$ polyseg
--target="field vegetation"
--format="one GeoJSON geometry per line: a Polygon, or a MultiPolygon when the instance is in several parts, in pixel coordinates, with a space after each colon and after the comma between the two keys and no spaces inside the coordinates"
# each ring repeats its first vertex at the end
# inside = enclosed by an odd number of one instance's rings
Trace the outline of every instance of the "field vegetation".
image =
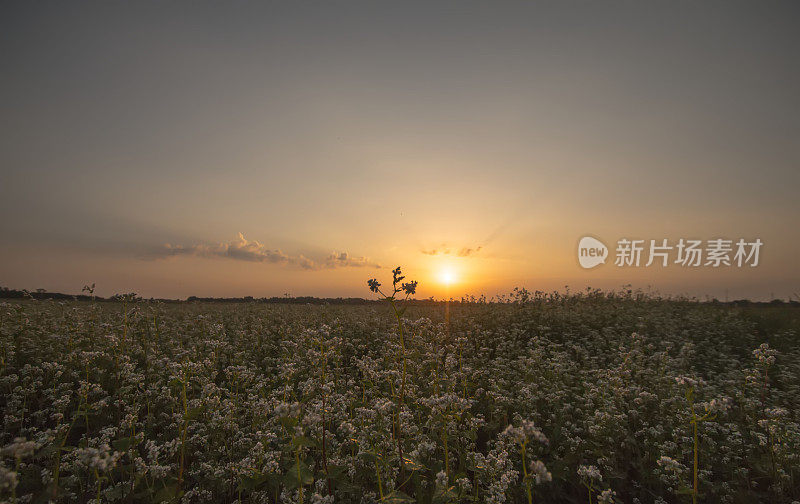
{"type": "Polygon", "coordinates": [[[0,303],[0,407],[2,411],[0,498],[12,502],[260,502],[341,503],[550,502],[791,502],[800,499],[800,349],[797,338],[797,308],[742,308],[693,301],[660,299],[635,292],[588,291],[569,295],[517,292],[500,303],[461,303],[451,306],[446,319],[444,305],[404,306],[411,284],[398,281],[393,288],[369,284],[386,303],[343,306],[200,302],[165,304],[121,296],[117,301],[15,300],[0,303]]]}

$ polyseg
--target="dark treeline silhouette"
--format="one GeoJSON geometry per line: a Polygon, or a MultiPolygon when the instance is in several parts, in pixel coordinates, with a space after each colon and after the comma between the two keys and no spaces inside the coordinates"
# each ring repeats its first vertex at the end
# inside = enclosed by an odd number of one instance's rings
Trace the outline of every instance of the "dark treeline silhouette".
{"type": "MultiPolygon", "coordinates": [[[[71,294],[48,292],[43,289],[37,289],[33,291],[12,289],[0,286],[0,299],[70,300],[104,302],[116,302],[125,301],[129,302],[144,301],[170,303],[254,303],[276,304],[359,305],[381,303],[383,299],[369,299],[353,297],[324,298],[309,296],[292,297],[287,295],[270,297],[206,297],[190,296],[184,300],[161,298],[143,298],[134,293],[116,294],[106,298],[89,294],[71,294]]],[[[653,297],[628,290],[619,292],[595,290],[564,295],[557,293],[530,292],[524,289],[515,289],[511,295],[488,299],[483,296],[479,297],[469,296],[449,301],[454,304],[517,303],[526,303],[533,300],[554,299],[566,300],[572,298],[616,297],[620,296],[653,301],[664,300],[673,300],[735,306],[739,307],[778,306],[800,307],[800,302],[796,300],[785,301],[780,299],[768,301],[735,300],[727,302],[712,298],[702,301],[697,299],[653,297]]],[[[436,306],[446,301],[432,298],[424,299],[408,299],[411,306],[436,306]]]]}
{"type": "MultiPolygon", "coordinates": [[[[159,298],[142,298],[134,293],[118,294],[105,298],[105,297],[86,294],[69,294],[53,292],[48,292],[43,289],[37,289],[33,291],[13,289],[6,287],[0,287],[0,299],[4,299],[69,300],[105,302],[134,301],[148,301],[170,303],[210,302],[221,303],[253,303],[251,302],[274,304],[325,304],[346,305],[369,304],[380,302],[379,300],[349,297],[350,298],[322,298],[310,296],[292,297],[287,296],[275,297],[265,297],[257,298],[252,296],[236,297],[206,297],[190,296],[186,300],[159,298]]],[[[440,301],[427,300],[414,300],[415,304],[434,304],[440,301]]]]}
{"type": "Polygon", "coordinates": [[[246,303],[253,302],[273,304],[334,304],[338,305],[361,304],[369,304],[377,301],[361,298],[355,298],[351,297],[347,298],[321,298],[310,296],[291,297],[287,296],[277,297],[266,297],[256,298],[252,296],[225,298],[205,297],[189,296],[185,302],[206,302],[229,303],[246,303]]]}

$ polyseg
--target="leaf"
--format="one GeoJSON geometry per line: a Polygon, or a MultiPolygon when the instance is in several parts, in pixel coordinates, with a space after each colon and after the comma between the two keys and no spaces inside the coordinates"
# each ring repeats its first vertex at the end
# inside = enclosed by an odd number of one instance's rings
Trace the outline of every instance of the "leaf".
{"type": "Polygon", "coordinates": [[[284,479],[285,484],[288,488],[293,489],[297,488],[300,484],[305,485],[309,485],[313,483],[314,479],[313,473],[309,467],[304,462],[300,461],[299,463],[295,463],[287,472],[284,479]]]}
{"type": "Polygon", "coordinates": [[[411,457],[404,455],[403,458],[403,463],[406,469],[413,471],[421,471],[426,468],[419,462],[411,457]]]}
{"type": "Polygon", "coordinates": [[[437,485],[434,494],[432,502],[435,503],[440,503],[455,502],[457,498],[457,495],[455,491],[455,487],[453,486],[448,487],[437,485]]]}
{"type": "MultiPolygon", "coordinates": [[[[336,494],[342,493],[355,496],[360,498],[364,493],[364,489],[362,485],[356,485],[352,483],[346,478],[341,478],[336,480],[335,481],[335,490],[336,494]]],[[[358,502],[358,499],[354,500],[358,502]]]]}
{"type": "Polygon", "coordinates": [[[336,482],[346,482],[349,480],[348,475],[348,470],[346,466],[337,465],[333,464],[329,464],[328,469],[327,477],[336,482]]]}
{"type": "Polygon", "coordinates": [[[305,436],[295,436],[292,440],[292,445],[295,449],[303,446],[308,447],[316,447],[317,445],[316,441],[312,439],[305,436]]]}
{"type": "Polygon", "coordinates": [[[104,497],[110,501],[117,501],[122,499],[128,490],[127,488],[121,485],[117,485],[109,488],[104,491],[104,497]]]}
{"type": "Polygon", "coordinates": [[[282,426],[288,430],[290,430],[296,426],[298,422],[298,419],[293,417],[287,417],[289,416],[280,418],[280,422],[282,426]]]}
{"type": "Polygon", "coordinates": [[[394,490],[383,498],[380,502],[393,504],[408,503],[415,502],[415,499],[402,492],[398,490],[394,490]]]}
{"type": "Polygon", "coordinates": [[[240,482],[238,486],[239,490],[251,491],[257,489],[265,484],[268,480],[268,476],[260,473],[256,473],[253,475],[248,477],[244,477],[240,482]]]}
{"type": "Polygon", "coordinates": [[[173,484],[162,488],[156,492],[153,498],[153,502],[171,502],[177,500],[181,493],[178,488],[177,484],[173,484]]]}
{"type": "Polygon", "coordinates": [[[357,455],[366,461],[367,461],[371,463],[379,459],[379,457],[375,452],[371,451],[366,451],[359,453],[359,455],[357,455]]]}
{"type": "Polygon", "coordinates": [[[127,452],[130,447],[132,442],[132,438],[129,437],[125,438],[118,439],[112,442],[112,445],[115,450],[119,452],[127,452]]]}
{"type": "Polygon", "coordinates": [[[187,421],[191,421],[197,418],[202,412],[202,407],[194,407],[188,409],[184,416],[184,420],[187,421]]]}
{"type": "Polygon", "coordinates": [[[33,504],[49,504],[52,500],[55,489],[52,483],[51,483],[32,500],[33,504]]]}

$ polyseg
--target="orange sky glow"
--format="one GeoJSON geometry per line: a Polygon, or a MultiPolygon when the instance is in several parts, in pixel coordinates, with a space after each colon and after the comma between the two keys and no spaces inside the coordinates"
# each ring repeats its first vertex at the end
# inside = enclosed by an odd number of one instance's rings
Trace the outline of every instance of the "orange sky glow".
{"type": "Polygon", "coordinates": [[[508,294],[515,286],[541,291],[633,287],[664,294],[722,298],[788,299],[800,292],[798,205],[800,115],[797,110],[799,28],[795,8],[741,3],[721,11],[706,5],[589,4],[577,10],[561,4],[521,4],[499,9],[483,3],[380,5],[356,2],[311,10],[292,4],[201,5],[187,10],[172,4],[99,4],[88,13],[65,2],[43,9],[21,2],[0,17],[5,72],[0,85],[0,214],[0,286],[76,293],[94,281],[100,295],[134,291],[146,297],[229,296],[371,296],[365,281],[374,276],[387,283],[395,266],[420,283],[417,297],[508,294]],[[761,239],[764,243],[758,268],[617,267],[613,263],[615,242],[622,239],[761,239]],[[592,269],[581,269],[575,252],[579,238],[596,236],[612,249],[609,262],[592,269]]]}

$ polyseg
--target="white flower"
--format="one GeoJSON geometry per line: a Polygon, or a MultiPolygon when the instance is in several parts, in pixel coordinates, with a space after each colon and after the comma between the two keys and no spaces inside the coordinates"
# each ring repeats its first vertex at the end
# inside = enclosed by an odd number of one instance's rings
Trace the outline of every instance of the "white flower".
{"type": "Polygon", "coordinates": [[[600,481],[602,480],[602,476],[599,470],[596,466],[592,465],[580,465],[578,468],[577,473],[579,477],[587,481],[595,480],[600,481]]]}
{"type": "Polygon", "coordinates": [[[606,489],[601,492],[597,497],[597,502],[600,504],[610,504],[614,502],[614,498],[616,494],[612,489],[606,489]]]}
{"type": "Polygon", "coordinates": [[[0,463],[0,490],[9,489],[7,490],[12,490],[17,487],[18,481],[18,477],[17,473],[13,471],[8,469],[0,463]]]}
{"type": "Polygon", "coordinates": [[[3,448],[3,453],[11,458],[22,459],[32,456],[37,447],[36,443],[33,441],[28,441],[24,438],[18,437],[11,443],[3,448]]]}
{"type": "Polygon", "coordinates": [[[547,469],[544,463],[539,460],[531,462],[530,466],[531,472],[534,478],[536,484],[540,484],[544,482],[552,481],[552,475],[547,469]]]}
{"type": "Polygon", "coordinates": [[[754,355],[760,364],[767,366],[771,365],[775,363],[778,352],[770,347],[768,343],[763,343],[753,351],[753,355],[754,355]]]}
{"type": "Polygon", "coordinates": [[[658,465],[664,469],[676,473],[682,472],[685,468],[681,463],[670,457],[666,456],[661,456],[657,462],[658,465]]]}

